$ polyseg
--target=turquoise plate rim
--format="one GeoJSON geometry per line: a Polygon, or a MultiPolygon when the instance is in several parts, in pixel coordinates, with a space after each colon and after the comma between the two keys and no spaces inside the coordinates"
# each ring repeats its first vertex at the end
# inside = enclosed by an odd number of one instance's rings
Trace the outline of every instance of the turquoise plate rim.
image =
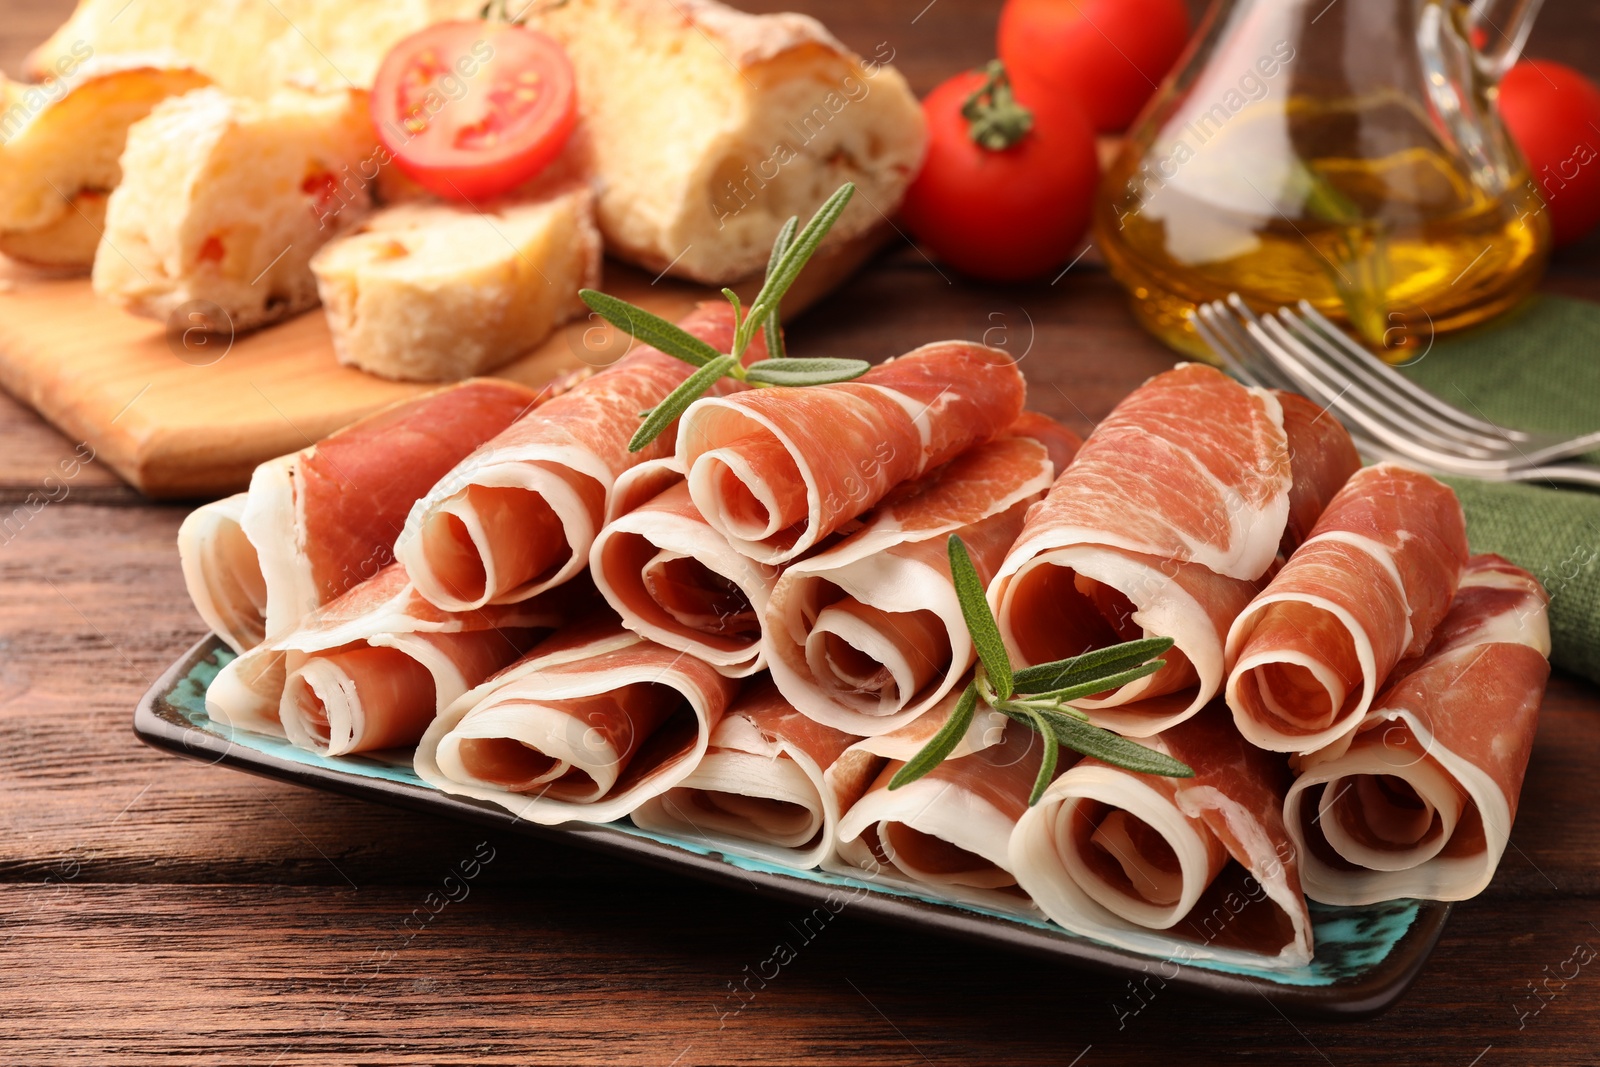
{"type": "Polygon", "coordinates": [[[320,757],[273,738],[236,731],[212,722],[204,711],[205,688],[231,654],[220,639],[210,634],[181,655],[145,695],[134,712],[134,733],[145,743],[174,754],[319,789],[492,826],[533,838],[556,839],[616,854],[758,894],[821,905],[842,890],[853,893],[852,909],[871,918],[1006,948],[1119,975],[1146,975],[1152,962],[1172,965],[1178,973],[1161,977],[1171,985],[1210,995],[1309,1015],[1363,1017],[1385,1011],[1405,993],[1434,949],[1452,907],[1446,902],[1408,900],[1364,907],[1311,906],[1318,949],[1310,967],[1278,972],[1131,952],[1066,932],[1054,924],[953,903],[900,888],[818,871],[798,871],[687,840],[648,832],[625,823],[547,827],[528,823],[487,802],[446,794],[418,779],[407,764],[364,757],[320,757]]]}

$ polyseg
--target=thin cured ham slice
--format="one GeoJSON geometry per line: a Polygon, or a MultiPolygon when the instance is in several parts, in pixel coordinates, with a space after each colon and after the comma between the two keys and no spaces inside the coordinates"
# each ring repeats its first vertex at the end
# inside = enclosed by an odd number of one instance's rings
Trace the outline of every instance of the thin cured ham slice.
{"type": "Polygon", "coordinates": [[[1402,665],[1349,740],[1301,759],[1301,773],[1285,800],[1284,817],[1300,855],[1307,896],[1331,904],[1356,905],[1400,897],[1462,900],[1486,888],[1508,843],[1549,671],[1548,598],[1536,578],[1497,556],[1471,558],[1452,605],[1425,654],[1402,665]]]}
{"type": "Polygon", "coordinates": [[[860,529],[818,554],[788,566],[765,604],[765,645],[773,678],[794,705],[819,722],[863,736],[890,733],[916,718],[947,695],[976,658],[949,572],[947,536],[959,533],[983,582],[992,577],[1022,529],[1027,507],[1040,498],[1082,443],[1077,435],[1043,416],[1029,413],[1002,437],[972,448],[923,480],[902,486],[865,517],[860,529]]]}
{"type": "Polygon", "coordinates": [[[242,520],[248,494],[242,492],[202,506],[188,515],[180,528],[178,546],[185,583],[194,606],[208,627],[238,654],[260,643],[266,635],[267,587],[262,571],[259,554],[243,531],[242,520]]]}
{"type": "Polygon", "coordinates": [[[1004,352],[963,341],[931,344],[876,366],[854,381],[809,387],[757,389],[722,398],[701,399],[684,414],[678,440],[678,460],[687,473],[690,495],[701,514],[741,552],[762,563],[779,564],[795,558],[881,501],[897,484],[917,478],[969,448],[998,435],[1022,413],[1026,385],[1015,363],[1004,352]]]}
{"type": "MultiPolygon", "coordinates": [[[[1036,916],[1038,911],[1017,882],[1006,850],[1011,831],[1024,810],[1042,759],[1043,741],[1037,734],[989,710],[979,715],[956,750],[924,777],[891,792],[887,784],[948,719],[955,697],[895,733],[864,739],[847,751],[827,774],[847,808],[840,821],[836,854],[824,864],[825,869],[997,911],[1036,916]]],[[[1061,752],[1063,766],[1073,753],[1061,752]]]]}
{"type": "Polygon", "coordinates": [[[1239,729],[1253,744],[1276,751],[1307,752],[1325,747],[1357,727],[1395,664],[1424,650],[1447,610],[1468,556],[1463,511],[1453,491],[1427,475],[1393,464],[1380,464],[1354,474],[1332,500],[1307,539],[1262,592],[1234,622],[1226,640],[1230,671],[1225,695],[1239,729]]]}
{"type": "MultiPolygon", "coordinates": [[[[618,477],[632,467],[673,453],[673,428],[638,453],[629,452],[628,444],[640,425],[640,413],[657,405],[695,370],[692,366],[648,346],[638,345],[615,364],[579,383],[506,430],[451,471],[411,509],[395,551],[425,597],[444,608],[457,611],[526,599],[568,580],[587,567],[590,547],[602,524],[618,477]]],[[[678,325],[723,352],[732,345],[734,326],[732,308],[724,302],[702,303],[678,325]]],[[[746,359],[764,358],[760,338],[747,350],[746,359]]],[[[729,390],[737,384],[725,378],[716,389],[729,390]]]]}
{"type": "Polygon", "coordinates": [[[178,544],[186,585],[201,616],[238,653],[268,636],[287,631],[313,610],[374,575],[393,559],[393,546],[410,507],[463,458],[566,384],[559,382],[539,393],[512,382],[481,379],[446,387],[377,411],[299,452],[260,464],[252,477],[249,491],[196,509],[180,528],[178,544]]]}
{"type": "Polygon", "coordinates": [[[1257,580],[1273,562],[1288,516],[1292,473],[1281,403],[1272,391],[1243,387],[1217,370],[1200,364],[1181,364],[1134,389],[1094,430],[1064,480],[1069,491],[1054,495],[1048,506],[1053,534],[1060,542],[1100,544],[1166,560],[1197,563],[1220,575],[1245,580],[1257,580]]]}
{"type": "Polygon", "coordinates": [[[559,633],[499,674],[457,700],[434,721],[416,749],[415,768],[421,778],[445,792],[488,800],[536,824],[613,821],[683,782],[697,767],[739,686],[700,660],[644,639],[608,618],[559,633]]]}
{"type": "Polygon", "coordinates": [[[413,744],[442,707],[514,659],[575,611],[568,591],[533,602],[464,613],[443,612],[419,596],[398,564],[391,563],[372,578],[308,616],[298,627],[244,653],[224,667],[207,691],[207,708],[212,720],[232,727],[287,737],[291,742],[324,755],[337,755],[413,744]]]}
{"type": "Polygon", "coordinates": [[[775,566],[757,563],[736,550],[705,521],[690,498],[687,484],[669,469],[640,467],[641,491],[659,484],[658,478],[676,481],[664,491],[605,525],[595,540],[590,553],[590,568],[598,589],[631,630],[669,647],[698,656],[732,678],[748,676],[763,669],[762,613],[779,572],[775,566]]]}
{"type": "Polygon", "coordinates": [[[1313,931],[1293,848],[1280,814],[1290,775],[1284,758],[1249,746],[1239,737],[1220,704],[1144,743],[1188,764],[1196,773],[1193,779],[1171,779],[1136,774],[1086,758],[1056,779],[1037,804],[1020,817],[1009,843],[1009,863],[1020,884],[1051,919],[1066,929],[1129,950],[1185,960],[1205,959],[1252,967],[1293,968],[1311,962],[1313,931]]]}
{"type": "Polygon", "coordinates": [[[804,869],[817,867],[835,848],[840,810],[838,796],[823,774],[857,738],[815,722],[794,709],[769,680],[760,680],[745,691],[711,734],[708,751],[690,776],[660,796],[647,800],[632,812],[632,820],[640,828],[699,841],[721,850],[752,855],[781,865],[804,869]]]}
{"type": "Polygon", "coordinates": [[[1345,430],[1297,396],[1245,389],[1212,369],[1188,364],[1156,377],[1135,391],[1100,424],[1042,502],[1029,511],[1024,528],[989,588],[989,598],[1008,649],[1018,664],[1046,663],[1126,640],[1162,635],[1176,641],[1161,671],[1112,691],[1073,702],[1101,726],[1130,736],[1149,737],[1199,712],[1220,690],[1225,678],[1225,641],[1230,624],[1261,589],[1261,576],[1299,537],[1360,462],[1345,430]]]}

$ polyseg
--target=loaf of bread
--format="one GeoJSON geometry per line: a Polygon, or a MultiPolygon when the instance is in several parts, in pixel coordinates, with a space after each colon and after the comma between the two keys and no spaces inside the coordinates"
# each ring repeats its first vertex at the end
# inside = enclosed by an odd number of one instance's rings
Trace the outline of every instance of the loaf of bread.
{"type": "Polygon", "coordinates": [[[599,284],[602,247],[593,212],[593,194],[586,185],[571,185],[537,199],[503,202],[479,212],[468,207],[435,203],[403,204],[375,211],[357,230],[325,245],[311,261],[340,361],[387,378],[422,381],[453,381],[495,369],[541,343],[556,327],[584,311],[577,291],[599,284]]]}
{"type": "Polygon", "coordinates": [[[325,242],[358,224],[370,208],[370,192],[358,178],[378,150],[363,92],[347,90],[330,93],[283,92],[262,101],[232,98],[217,89],[204,89],[165,101],[130,129],[121,163],[124,179],[108,200],[105,231],[93,268],[94,291],[140,314],[163,318],[191,300],[217,304],[226,319],[217,328],[242,330],[268,324],[317,305],[317,291],[309,260],[325,242]]]}
{"type": "Polygon", "coordinates": [[[102,59],[87,57],[60,77],[36,86],[8,83],[0,75],[0,251],[17,260],[55,267],[90,268],[103,229],[107,195],[121,180],[119,161],[130,125],[146,116],[159,101],[208,85],[208,78],[191,68],[168,65],[154,58],[102,59]]]}
{"type": "Polygon", "coordinates": [[[709,0],[572,0],[542,7],[528,22],[563,42],[577,75],[581,121],[578,136],[600,178],[598,217],[610,251],[648,268],[721,285],[762,270],[779,227],[791,215],[808,216],[846,180],[856,183],[859,193],[830,233],[829,244],[846,242],[896,211],[925,151],[925,132],[920,107],[899,72],[884,64],[891,52],[869,62],[851,53],[811,17],[795,14],[749,15],[709,0]]]}
{"type": "MultiPolygon", "coordinates": [[[[710,0],[565,0],[533,4],[528,24],[562,41],[574,65],[582,118],[574,150],[586,154],[599,182],[598,219],[610,251],[650,269],[720,284],[761,270],[781,222],[791,215],[806,216],[845,180],[855,181],[860,193],[829,238],[838,245],[894,213],[923,156],[925,134],[920,109],[883,44],[868,61],[847,50],[815,20],[798,14],[748,15],[710,0]]],[[[73,17],[32,58],[36,67],[50,63],[81,40],[102,54],[169,46],[232,92],[259,96],[285,81],[368,88],[385,52],[400,38],[436,20],[476,17],[479,0],[242,0],[221,6],[213,0],[141,0],[121,14],[126,0],[82,0],[73,17]]]]}

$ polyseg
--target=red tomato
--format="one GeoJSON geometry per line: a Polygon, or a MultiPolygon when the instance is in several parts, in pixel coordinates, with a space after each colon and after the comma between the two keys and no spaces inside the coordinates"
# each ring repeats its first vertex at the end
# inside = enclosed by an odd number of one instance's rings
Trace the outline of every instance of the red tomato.
{"type": "Polygon", "coordinates": [[[1185,0],[1007,0],[1000,17],[997,50],[1019,86],[1042,85],[1076,100],[1097,130],[1111,132],[1126,129],[1167,73],[1189,40],[1190,26],[1185,0]]]}
{"type": "Polygon", "coordinates": [[[546,35],[507,23],[457,21],[434,24],[397,43],[380,66],[371,97],[371,113],[381,141],[401,170],[430,191],[447,198],[472,200],[500,195],[532,178],[559,155],[578,120],[573,72],[562,47],[546,35]]]}
{"type": "Polygon", "coordinates": [[[992,280],[1020,280],[1035,277],[1069,260],[1087,228],[1098,172],[1094,133],[1076,107],[1049,94],[1036,101],[1018,92],[1016,101],[1032,112],[1032,127],[1008,148],[994,150],[975,143],[962,107],[986,83],[987,73],[973,70],[950,79],[936,88],[922,103],[929,130],[928,155],[901,208],[904,220],[919,240],[941,260],[968,274],[992,280]]]}
{"type": "Polygon", "coordinates": [[[1544,197],[1555,246],[1576,242],[1600,223],[1600,88],[1575,70],[1557,63],[1542,60],[1517,62],[1499,86],[1499,107],[1502,118],[1528,163],[1530,175],[1544,197]]]}

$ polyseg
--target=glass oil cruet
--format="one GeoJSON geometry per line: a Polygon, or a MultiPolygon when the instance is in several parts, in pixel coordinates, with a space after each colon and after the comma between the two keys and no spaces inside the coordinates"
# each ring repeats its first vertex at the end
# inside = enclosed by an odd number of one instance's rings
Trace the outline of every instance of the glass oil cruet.
{"type": "Polygon", "coordinates": [[[1177,70],[1141,116],[1101,185],[1094,220],[1096,242],[1143,324],[1170,345],[1189,354],[1211,359],[1186,319],[1189,309],[1237,290],[1259,312],[1307,300],[1374,348],[1396,359],[1440,333],[1485,320],[1516,303],[1536,284],[1549,251],[1548,224],[1525,168],[1494,108],[1496,84],[1518,55],[1541,0],[1215,0],[1177,70]]]}

